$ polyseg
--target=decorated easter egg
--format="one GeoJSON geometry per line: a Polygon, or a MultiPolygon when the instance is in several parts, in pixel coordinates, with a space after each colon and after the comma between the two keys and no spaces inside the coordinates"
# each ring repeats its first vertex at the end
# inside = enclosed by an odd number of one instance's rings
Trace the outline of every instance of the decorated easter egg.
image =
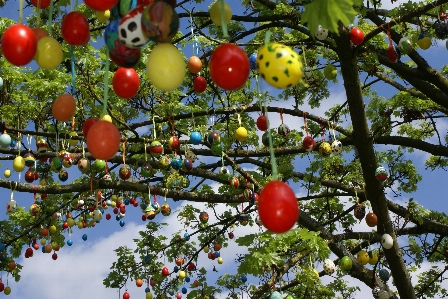
{"type": "Polygon", "coordinates": [[[359,28],[355,27],[351,29],[350,34],[350,39],[351,41],[354,45],[358,45],[362,43],[364,39],[364,34],[362,30],[359,28]]]}
{"type": "Polygon", "coordinates": [[[47,70],[51,70],[54,69],[60,65],[63,59],[63,53],[62,48],[58,41],[52,37],[47,36],[40,39],[37,44],[37,49],[35,57],[35,60],[40,67],[47,70]]]}
{"type": "Polygon", "coordinates": [[[333,261],[329,259],[325,259],[324,264],[324,272],[328,275],[332,275],[335,271],[335,265],[333,261]]]}
{"type": "Polygon", "coordinates": [[[280,136],[287,137],[285,136],[289,135],[290,131],[289,127],[285,124],[281,124],[278,128],[278,130],[277,131],[280,136]]]}
{"type": "Polygon", "coordinates": [[[222,15],[224,18],[224,20],[227,25],[230,21],[232,16],[232,11],[229,5],[225,2],[222,3],[220,0],[215,0],[211,5],[209,10],[210,16],[211,19],[214,24],[218,26],[222,26],[222,15]]]}
{"type": "Polygon", "coordinates": [[[7,204],[6,207],[7,212],[10,213],[14,213],[17,209],[17,203],[14,199],[10,199],[7,204]]]}
{"type": "Polygon", "coordinates": [[[316,145],[315,141],[314,140],[311,136],[305,136],[302,143],[304,149],[308,152],[309,152],[313,151],[316,145]]]}
{"type": "Polygon", "coordinates": [[[169,140],[168,141],[168,147],[173,151],[178,151],[180,149],[180,145],[179,138],[176,136],[171,136],[169,140]]]}
{"type": "Polygon", "coordinates": [[[399,50],[404,54],[409,54],[409,53],[412,49],[412,45],[410,39],[407,37],[402,37],[399,41],[398,46],[399,50]]]}
{"type": "Polygon", "coordinates": [[[167,3],[163,1],[155,1],[150,4],[146,6],[142,14],[141,21],[142,29],[146,37],[156,42],[163,43],[170,42],[177,32],[179,28],[179,18],[172,6],[167,3]]]}
{"type": "Polygon", "coordinates": [[[260,48],[257,55],[257,68],[262,78],[271,85],[278,88],[285,88],[294,86],[301,81],[303,73],[302,72],[302,65],[300,56],[289,47],[278,43],[269,43],[260,48]]]}
{"type": "Polygon", "coordinates": [[[363,250],[362,250],[358,252],[357,256],[357,260],[360,265],[366,265],[369,261],[370,258],[367,252],[363,250]]]}
{"type": "Polygon", "coordinates": [[[180,156],[176,155],[172,157],[171,162],[170,164],[172,168],[178,170],[182,165],[182,158],[181,160],[180,156]]]}
{"type": "Polygon", "coordinates": [[[17,156],[13,161],[13,169],[17,172],[22,172],[25,167],[25,161],[23,157],[21,156],[17,156]]]}
{"type": "Polygon", "coordinates": [[[330,155],[332,151],[331,145],[327,142],[326,143],[325,141],[320,144],[319,149],[320,154],[325,157],[330,155]]]}
{"type": "Polygon", "coordinates": [[[388,173],[386,169],[384,167],[380,166],[376,168],[375,175],[376,179],[383,182],[384,181],[388,178],[388,173]]]}
{"type": "Polygon", "coordinates": [[[121,138],[120,133],[115,125],[107,121],[101,120],[92,125],[89,131],[87,138],[87,146],[90,153],[94,158],[104,160],[108,160],[115,156],[119,148],[121,138]]]}
{"type": "Polygon", "coordinates": [[[155,157],[159,157],[163,152],[163,148],[162,144],[158,141],[153,141],[150,145],[150,151],[151,155],[155,157]]]}
{"type": "Polygon", "coordinates": [[[67,180],[68,178],[68,172],[64,170],[60,170],[58,174],[58,176],[59,180],[63,182],[67,180]]]}
{"type": "Polygon", "coordinates": [[[187,63],[187,65],[189,69],[192,73],[196,74],[200,72],[202,68],[202,62],[198,56],[193,55],[193,56],[190,57],[187,63]]]}
{"type": "Polygon", "coordinates": [[[131,167],[130,169],[129,165],[122,165],[119,170],[119,175],[122,180],[126,180],[130,178],[131,174],[131,167]]]}
{"type": "Polygon", "coordinates": [[[11,142],[11,136],[5,132],[4,133],[0,135],[0,147],[2,148],[6,148],[10,146],[11,142]]]}
{"type": "Polygon", "coordinates": [[[390,276],[390,275],[389,271],[383,268],[379,271],[379,275],[380,279],[386,282],[389,280],[390,276]]]}
{"type": "Polygon", "coordinates": [[[381,239],[381,244],[385,249],[389,249],[393,247],[393,242],[394,244],[393,238],[388,234],[383,234],[383,235],[381,239]]]}
{"type": "Polygon", "coordinates": [[[189,159],[188,158],[184,158],[182,162],[182,163],[181,167],[183,171],[187,171],[187,172],[192,170],[193,166],[193,162],[189,159]]]}
{"type": "Polygon", "coordinates": [[[328,37],[329,31],[328,29],[324,28],[320,25],[318,25],[315,35],[315,37],[319,40],[324,40],[328,37]]]}
{"type": "Polygon", "coordinates": [[[147,178],[151,177],[153,174],[153,168],[149,162],[144,162],[141,168],[141,172],[140,173],[142,177],[147,178]]]}
{"type": "Polygon", "coordinates": [[[224,166],[220,168],[219,173],[219,177],[223,180],[227,180],[229,179],[231,174],[230,171],[227,167],[224,166]]]}
{"type": "Polygon", "coordinates": [[[372,250],[368,252],[369,256],[369,264],[371,265],[375,265],[378,261],[379,257],[378,250],[372,250]]]}
{"type": "Polygon", "coordinates": [[[331,145],[331,149],[332,153],[337,155],[342,153],[343,146],[341,141],[337,140],[334,140],[331,145]]]}
{"type": "Polygon", "coordinates": [[[377,225],[378,219],[375,213],[371,212],[367,214],[365,218],[366,222],[369,227],[373,227],[377,225]]]}
{"type": "Polygon", "coordinates": [[[362,220],[364,218],[365,214],[365,208],[363,204],[359,203],[355,206],[354,210],[354,215],[356,219],[362,220]]]}
{"type": "Polygon", "coordinates": [[[343,257],[342,257],[339,263],[341,269],[345,271],[347,271],[351,270],[352,266],[352,261],[350,257],[346,256],[345,256],[343,257]]]}
{"type": "Polygon", "coordinates": [[[163,205],[162,203],[161,210],[161,214],[164,216],[169,216],[171,213],[171,209],[169,205],[169,204],[164,203],[163,205]]]}
{"type": "Polygon", "coordinates": [[[214,131],[210,133],[209,134],[207,138],[208,143],[211,145],[214,143],[219,143],[220,141],[220,136],[218,132],[214,131]]]}
{"type": "Polygon", "coordinates": [[[201,212],[199,215],[199,219],[202,224],[207,224],[209,219],[209,216],[207,212],[201,212]]]}
{"type": "Polygon", "coordinates": [[[241,225],[246,226],[248,224],[249,220],[249,218],[248,214],[243,213],[239,215],[238,220],[241,225]]]}
{"type": "Polygon", "coordinates": [[[429,35],[425,32],[424,32],[419,35],[417,43],[422,50],[426,50],[429,49],[432,43],[432,41],[429,35]]]}
{"type": "Polygon", "coordinates": [[[164,155],[159,158],[158,164],[162,169],[166,169],[170,164],[170,160],[168,156],[164,155]]]}
{"type": "Polygon", "coordinates": [[[251,70],[256,70],[257,68],[256,61],[257,63],[257,53],[251,53],[253,54],[249,55],[249,59],[250,65],[251,70]]]}
{"type": "Polygon", "coordinates": [[[134,97],[137,93],[139,89],[140,84],[140,80],[138,75],[136,71],[132,68],[126,68],[120,67],[115,73],[113,77],[112,84],[114,92],[121,98],[128,99],[134,97]]]}
{"type": "Polygon", "coordinates": [[[87,158],[83,158],[79,160],[78,161],[78,169],[83,173],[88,173],[90,170],[90,162],[87,158]]]}
{"type": "Polygon", "coordinates": [[[139,48],[145,45],[150,39],[144,34],[142,27],[142,15],[145,8],[144,6],[137,6],[122,17],[119,23],[118,28],[118,33],[119,41],[125,46],[129,48],[139,48]]]}
{"type": "Polygon", "coordinates": [[[1,49],[5,58],[12,64],[16,66],[22,66],[27,64],[32,61],[35,56],[37,49],[37,39],[33,31],[28,27],[24,25],[20,24],[16,24],[7,28],[4,32],[1,39],[1,49]]]}
{"type": "Polygon", "coordinates": [[[207,86],[207,82],[205,78],[201,76],[197,76],[194,80],[193,85],[194,90],[198,93],[200,93],[204,92],[207,86]]]}
{"type": "Polygon", "coordinates": [[[61,33],[63,38],[69,45],[78,46],[86,45],[90,39],[90,30],[88,20],[81,12],[73,11],[64,16],[62,21],[61,28],[61,33]]]}
{"type": "Polygon", "coordinates": [[[202,141],[202,137],[201,133],[197,131],[194,131],[190,134],[189,139],[190,143],[194,144],[195,145],[199,145],[202,141]]]}

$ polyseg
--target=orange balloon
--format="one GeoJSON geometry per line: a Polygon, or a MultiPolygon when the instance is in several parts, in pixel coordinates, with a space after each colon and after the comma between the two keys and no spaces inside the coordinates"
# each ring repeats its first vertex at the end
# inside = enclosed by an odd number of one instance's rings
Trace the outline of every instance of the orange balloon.
{"type": "Polygon", "coordinates": [[[32,28],[32,30],[34,33],[37,39],[38,42],[41,38],[42,38],[46,36],[48,36],[48,35],[47,31],[41,28],[32,28]]]}
{"type": "Polygon", "coordinates": [[[114,124],[107,121],[101,120],[92,125],[89,131],[87,138],[87,146],[90,153],[94,158],[106,161],[114,157],[118,150],[120,145],[120,133],[114,124]]]}
{"type": "Polygon", "coordinates": [[[199,73],[202,67],[202,63],[199,57],[195,56],[191,56],[188,61],[188,67],[191,72],[195,74],[199,73]]]}
{"type": "Polygon", "coordinates": [[[75,112],[76,108],[76,102],[72,95],[68,94],[64,94],[60,96],[53,102],[52,110],[52,114],[56,120],[61,121],[66,121],[70,120],[73,116],[75,112]]]}

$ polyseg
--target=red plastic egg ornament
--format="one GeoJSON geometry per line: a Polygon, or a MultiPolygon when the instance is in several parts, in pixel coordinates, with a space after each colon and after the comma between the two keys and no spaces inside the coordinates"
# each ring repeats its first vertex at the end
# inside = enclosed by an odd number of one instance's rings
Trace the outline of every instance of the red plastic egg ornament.
{"type": "Polygon", "coordinates": [[[268,129],[268,125],[266,116],[264,114],[259,116],[256,122],[257,128],[262,131],[266,131],[268,129]]]}
{"type": "Polygon", "coordinates": [[[164,276],[168,276],[169,275],[169,271],[167,267],[163,267],[162,270],[162,275],[164,276]]]}
{"type": "Polygon", "coordinates": [[[86,5],[87,6],[94,10],[99,11],[104,11],[112,8],[120,1],[118,0],[84,0],[84,2],[86,5]]]}
{"type": "Polygon", "coordinates": [[[351,42],[355,45],[358,45],[362,43],[364,39],[364,34],[362,30],[356,27],[350,31],[350,38],[351,42]]]}
{"type": "MultiPolygon", "coordinates": [[[[45,9],[50,6],[50,0],[40,0],[40,9],[45,9]]],[[[38,7],[39,3],[39,0],[31,0],[31,3],[36,7],[38,7]]]]}
{"type": "Polygon", "coordinates": [[[201,93],[206,90],[207,84],[205,77],[199,76],[197,77],[196,77],[193,84],[194,89],[197,93],[201,93]]]}
{"type": "Polygon", "coordinates": [[[132,68],[119,68],[115,73],[112,82],[114,92],[120,97],[126,99],[134,97],[137,93],[139,88],[140,82],[139,76],[136,71],[132,68]]]}
{"type": "Polygon", "coordinates": [[[195,74],[199,73],[202,68],[202,63],[199,57],[195,56],[191,56],[188,61],[188,67],[191,72],[195,74]]]}
{"type": "Polygon", "coordinates": [[[48,34],[44,29],[40,28],[32,28],[31,30],[33,31],[37,39],[37,42],[42,38],[46,36],[48,36],[48,34]]]}
{"type": "Polygon", "coordinates": [[[102,160],[108,160],[115,156],[119,148],[120,144],[120,133],[114,124],[107,121],[100,120],[93,125],[90,129],[88,133],[87,140],[87,146],[89,151],[94,158],[102,160]]]}
{"type": "Polygon", "coordinates": [[[128,292],[124,292],[123,295],[123,299],[130,299],[130,294],[128,292]]]}
{"type": "Polygon", "coordinates": [[[12,64],[16,66],[22,66],[27,64],[32,61],[36,53],[37,49],[37,40],[36,36],[32,30],[28,27],[24,25],[20,24],[15,24],[17,25],[10,26],[3,34],[1,41],[1,45],[3,54],[8,61],[12,64]]]}
{"type": "Polygon", "coordinates": [[[394,46],[392,45],[390,45],[386,51],[387,58],[388,58],[390,62],[395,63],[398,61],[399,57],[399,56],[394,46]]]}
{"type": "Polygon", "coordinates": [[[75,46],[81,46],[87,44],[90,38],[90,33],[89,24],[87,18],[80,12],[73,11],[64,16],[61,26],[61,31],[63,39],[69,44],[75,46]]]}
{"type": "Polygon", "coordinates": [[[366,222],[369,227],[373,227],[377,225],[378,219],[375,213],[371,212],[366,215],[365,220],[366,222]]]}
{"type": "Polygon", "coordinates": [[[284,233],[291,229],[298,221],[299,213],[299,206],[294,191],[285,182],[275,180],[268,183],[262,190],[259,196],[258,205],[258,211],[260,219],[264,226],[270,231],[276,233],[284,233]]]}
{"type": "Polygon", "coordinates": [[[82,129],[83,131],[84,138],[87,138],[88,133],[90,129],[93,125],[94,124],[100,120],[97,118],[89,118],[84,124],[82,129]]]}
{"type": "Polygon", "coordinates": [[[233,91],[242,87],[247,80],[250,72],[250,63],[248,58],[244,51],[236,45],[228,43],[226,43],[217,47],[214,51],[210,59],[209,65],[211,78],[217,86],[225,90],[233,91]]]}
{"type": "Polygon", "coordinates": [[[56,120],[61,121],[66,121],[70,120],[73,116],[75,112],[76,108],[76,102],[72,95],[68,94],[64,94],[60,96],[53,102],[52,109],[52,114],[56,120]]]}

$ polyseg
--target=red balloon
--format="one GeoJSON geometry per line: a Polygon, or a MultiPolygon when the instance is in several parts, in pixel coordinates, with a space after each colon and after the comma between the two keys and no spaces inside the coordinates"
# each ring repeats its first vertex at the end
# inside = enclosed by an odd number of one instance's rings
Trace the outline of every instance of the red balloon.
{"type": "Polygon", "coordinates": [[[112,8],[116,5],[118,4],[119,0],[84,0],[84,2],[86,5],[87,6],[94,10],[99,11],[104,11],[112,8]]]}
{"type": "Polygon", "coordinates": [[[61,121],[67,121],[71,119],[75,113],[76,107],[76,102],[72,95],[68,94],[64,94],[60,96],[53,102],[52,109],[52,114],[56,120],[61,121]]]}
{"type": "Polygon", "coordinates": [[[268,129],[267,120],[266,116],[264,114],[259,116],[256,122],[256,124],[259,130],[264,131],[266,131],[268,129]]]}
{"type": "Polygon", "coordinates": [[[354,45],[358,45],[362,43],[364,39],[364,34],[362,30],[356,27],[350,31],[350,39],[354,45]]]}
{"type": "Polygon", "coordinates": [[[106,161],[114,157],[118,150],[120,145],[120,133],[114,124],[110,122],[102,120],[100,120],[93,125],[88,132],[87,140],[86,140],[88,149],[90,153],[94,158],[104,160],[106,161]]]}
{"type": "Polygon", "coordinates": [[[132,68],[119,68],[115,73],[112,82],[114,92],[120,97],[125,99],[134,97],[137,93],[139,88],[140,82],[139,76],[136,71],[132,68]]]}
{"type": "Polygon", "coordinates": [[[207,84],[207,83],[204,77],[200,76],[199,76],[195,78],[193,85],[195,91],[199,93],[201,93],[206,90],[207,84]]]}
{"type": "Polygon", "coordinates": [[[37,39],[33,31],[28,27],[24,25],[20,24],[15,24],[17,25],[10,26],[3,34],[1,41],[2,50],[5,57],[11,64],[18,66],[22,66],[27,64],[32,61],[36,53],[37,49],[37,39]]]}
{"type": "Polygon", "coordinates": [[[214,51],[209,62],[210,74],[212,79],[216,85],[225,90],[229,90],[230,91],[239,89],[244,85],[248,78],[250,71],[250,62],[245,52],[237,46],[228,42],[217,47],[214,51]]]}
{"type": "MultiPolygon", "coordinates": [[[[40,7],[42,9],[44,9],[50,6],[50,0],[40,0],[40,7]]],[[[38,7],[38,2],[39,0],[31,0],[32,4],[36,7],[38,7]]]]}
{"type": "Polygon", "coordinates": [[[264,226],[270,231],[276,233],[284,233],[291,229],[298,221],[299,213],[299,206],[294,191],[285,182],[275,180],[277,181],[272,181],[265,185],[259,196],[258,205],[258,211],[260,219],[264,226]]]}
{"type": "Polygon", "coordinates": [[[82,129],[83,131],[84,138],[87,138],[87,135],[89,131],[93,124],[94,124],[100,120],[97,118],[89,118],[84,124],[82,129]]]}
{"type": "Polygon", "coordinates": [[[73,11],[64,16],[61,26],[61,31],[63,39],[69,44],[75,46],[81,46],[87,44],[90,38],[90,31],[89,24],[87,18],[83,14],[79,12],[73,11]]]}

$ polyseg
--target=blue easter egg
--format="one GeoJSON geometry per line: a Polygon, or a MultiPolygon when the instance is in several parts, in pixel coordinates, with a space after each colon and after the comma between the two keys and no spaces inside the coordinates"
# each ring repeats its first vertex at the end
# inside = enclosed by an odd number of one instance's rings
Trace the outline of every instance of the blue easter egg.
{"type": "Polygon", "coordinates": [[[2,148],[6,148],[10,146],[11,142],[11,138],[9,134],[5,133],[4,132],[1,136],[0,134],[0,147],[2,148]]]}
{"type": "Polygon", "coordinates": [[[145,293],[146,293],[150,292],[150,288],[148,287],[145,288],[145,293]]]}
{"type": "Polygon", "coordinates": [[[73,244],[73,242],[70,238],[68,241],[67,239],[67,244],[68,246],[72,246],[73,244]]]}
{"type": "Polygon", "coordinates": [[[85,234],[83,234],[82,238],[85,242],[87,239],[87,235],[85,234]]]}
{"type": "Polygon", "coordinates": [[[190,235],[186,232],[184,235],[185,240],[188,241],[190,239],[190,235]]]}
{"type": "Polygon", "coordinates": [[[247,282],[247,277],[244,275],[241,276],[241,280],[243,283],[247,282]]]}
{"type": "Polygon", "coordinates": [[[181,167],[182,163],[182,158],[181,160],[180,156],[176,156],[172,158],[171,163],[171,167],[177,170],[181,167]]]}
{"type": "Polygon", "coordinates": [[[119,223],[121,227],[124,227],[125,223],[122,219],[119,223]]]}
{"type": "Polygon", "coordinates": [[[257,69],[256,65],[257,57],[257,53],[252,53],[249,57],[250,66],[251,70],[255,70],[257,69]]]}
{"type": "Polygon", "coordinates": [[[200,144],[202,140],[202,136],[200,132],[195,131],[190,134],[190,143],[192,143],[194,145],[198,145],[200,144]]]}
{"type": "Polygon", "coordinates": [[[188,277],[185,277],[185,282],[188,282],[186,283],[190,282],[190,277],[186,276],[188,277]]]}

